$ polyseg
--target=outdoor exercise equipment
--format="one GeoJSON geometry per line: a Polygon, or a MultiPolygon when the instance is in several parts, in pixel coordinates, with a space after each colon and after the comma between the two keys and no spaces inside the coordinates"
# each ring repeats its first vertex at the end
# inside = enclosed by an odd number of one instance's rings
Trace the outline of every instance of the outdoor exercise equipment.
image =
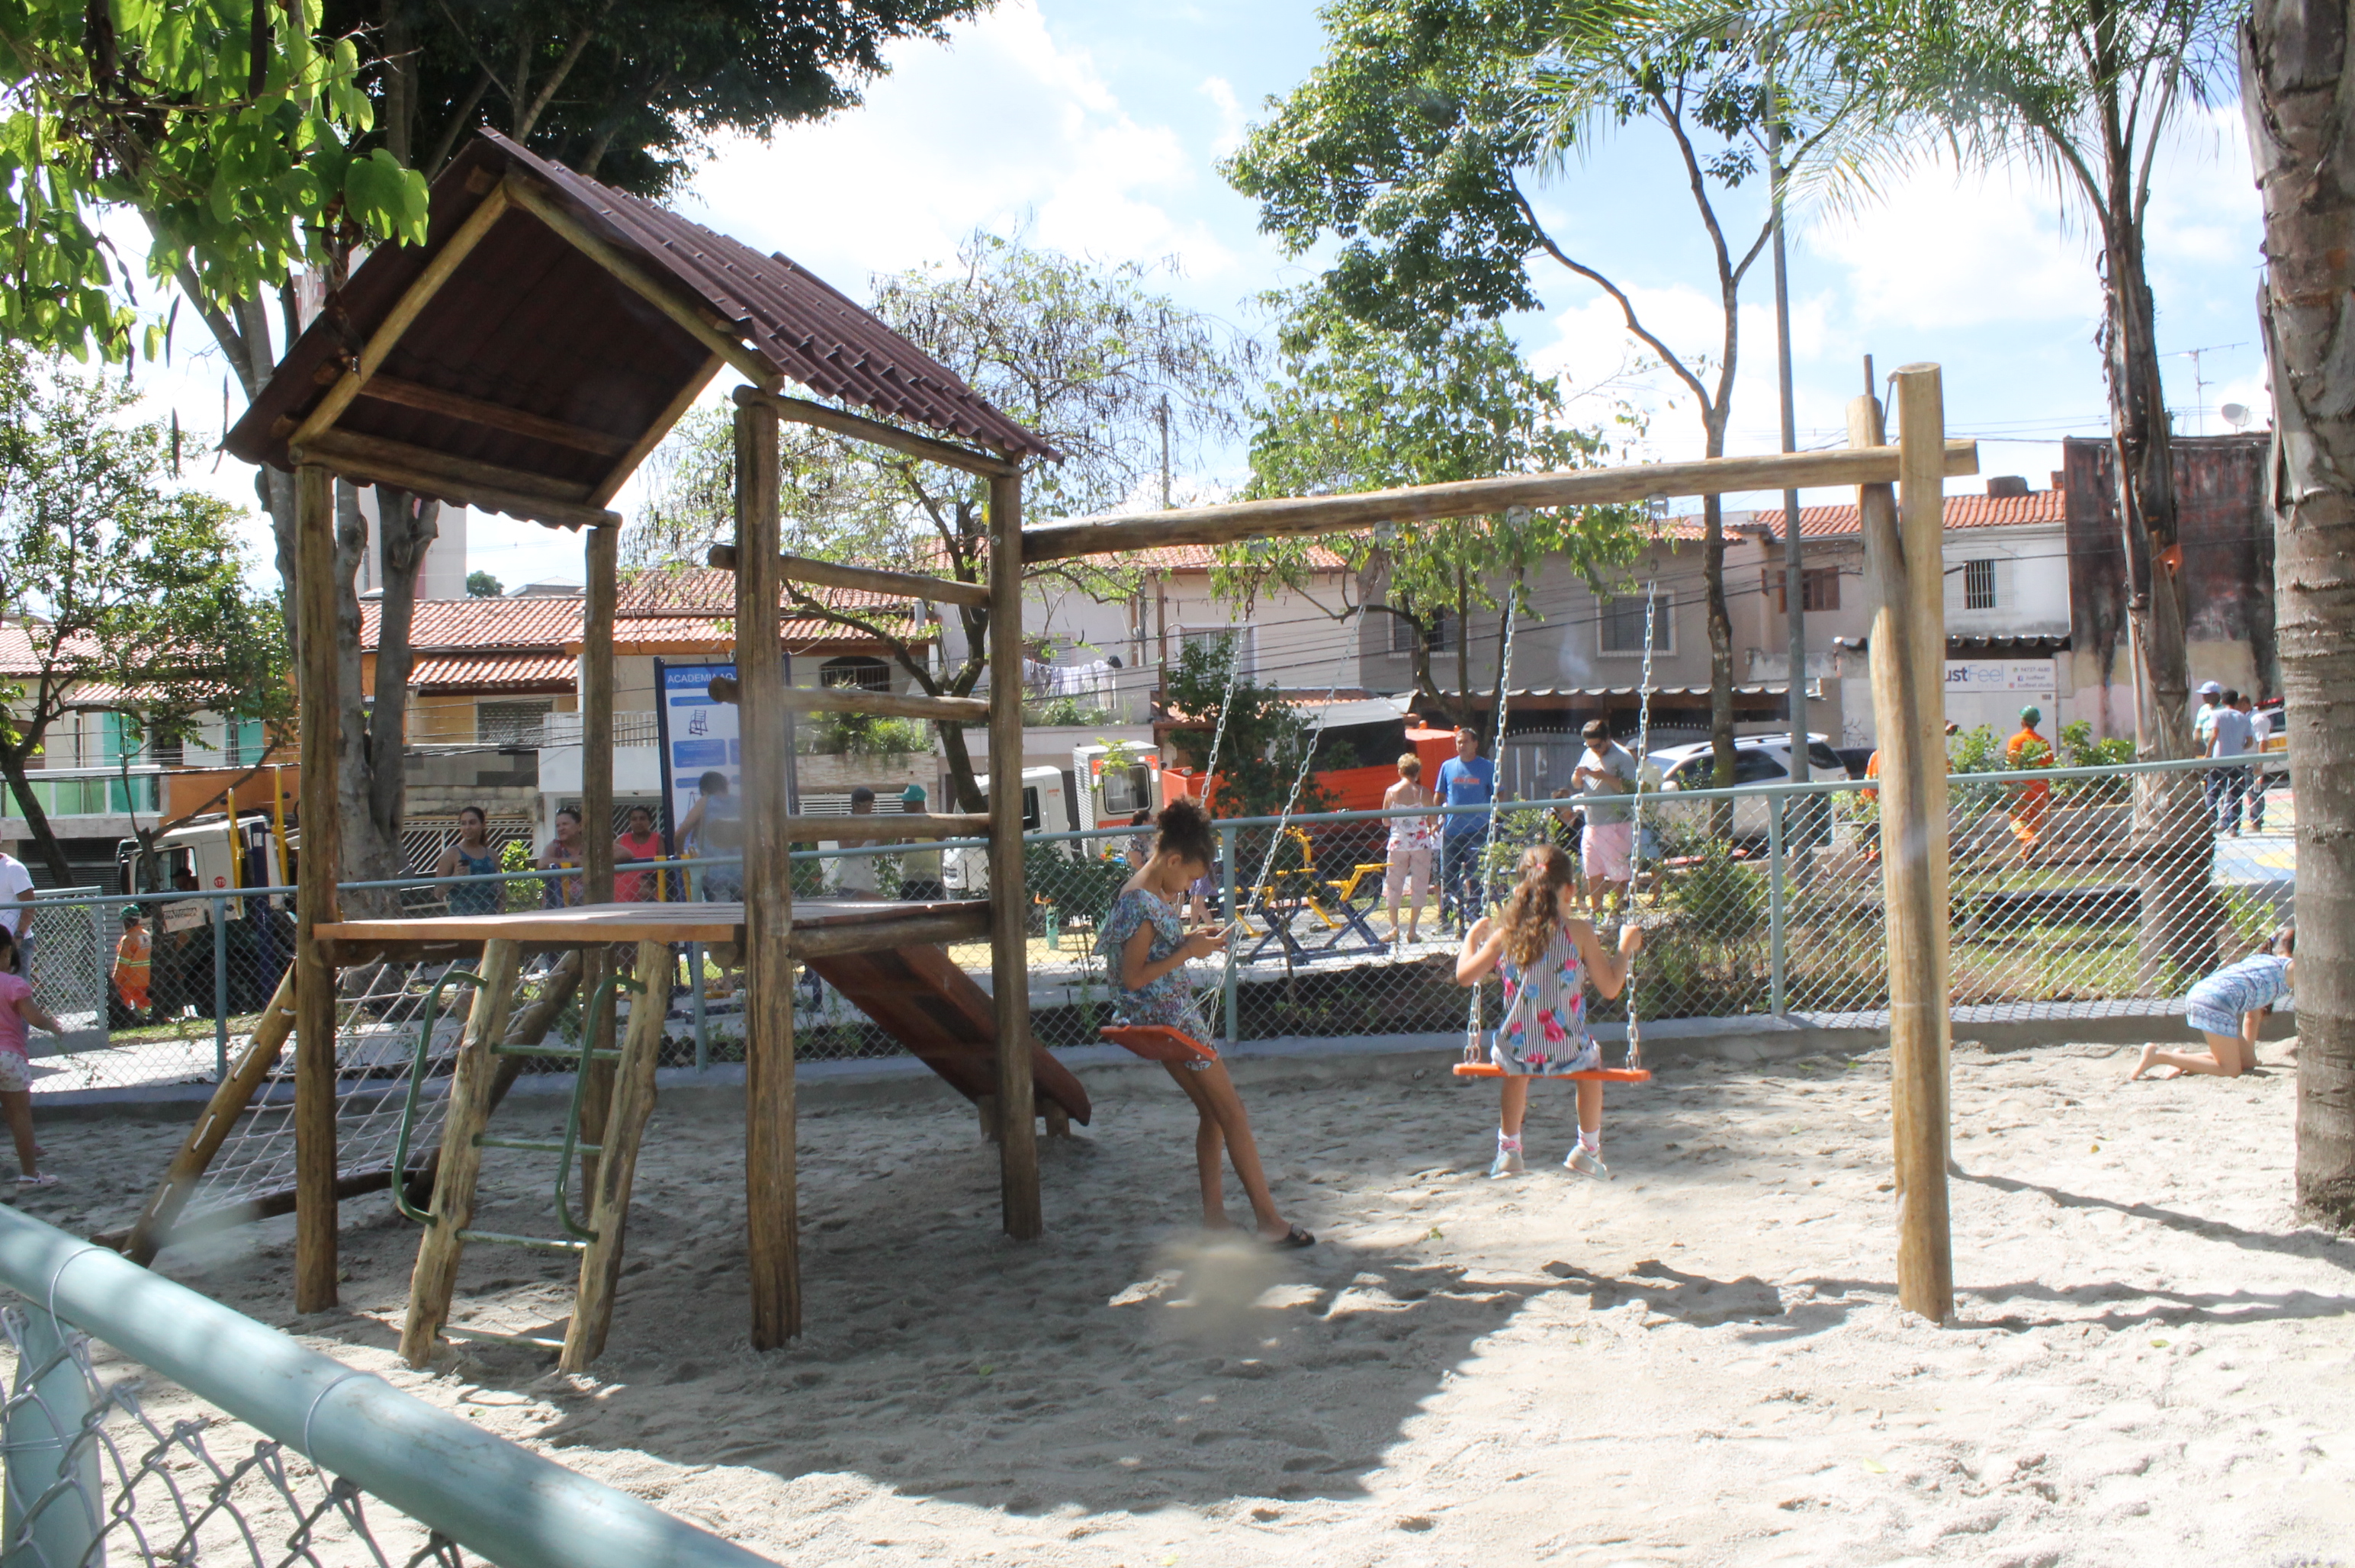
{"type": "MultiPolygon", "coordinates": [[[[746,1245],[752,1347],[773,1349],[800,1331],[793,976],[795,963],[984,939],[990,944],[988,1078],[998,1123],[1001,1224],[1018,1240],[1042,1231],[1036,1126],[1045,1085],[1030,1038],[1020,791],[993,789],[986,820],[943,819],[988,843],[989,899],[957,907],[912,906],[847,923],[797,918],[788,876],[788,846],[834,837],[839,823],[795,823],[783,795],[786,713],[820,708],[988,726],[993,757],[1021,755],[1021,681],[993,679],[987,699],[787,688],[779,656],[788,580],[988,609],[988,663],[1004,673],[1021,667],[1025,568],[1076,557],[1338,532],[1529,507],[1633,504],[1647,498],[1904,482],[1906,558],[1935,562],[1943,477],[1977,470],[1973,445],[1944,441],[1934,367],[1909,368],[1899,444],[1853,436],[1850,449],[1504,476],[1367,494],[1249,501],[1025,529],[1020,523],[1024,464],[1059,454],[912,346],[804,272],[483,133],[434,179],[424,244],[376,249],[294,344],[224,443],[240,458],[292,473],[302,759],[291,1171],[275,1178],[296,1193],[295,1306],[307,1312],[336,1305],[339,1198],[357,1160],[338,1141],[357,1097],[341,987],[408,975],[410,965],[475,958],[481,977],[454,1059],[432,1211],[437,1268],[453,1265],[465,1223],[453,1199],[498,1079],[526,951],[578,954],[579,976],[595,987],[617,943],[638,944],[637,974],[663,973],[675,941],[732,942],[745,955],[746,1245]],[[620,516],[611,501],[724,365],[751,383],[735,389],[736,535],[711,564],[734,572],[745,853],[742,904],[613,904],[611,837],[588,836],[584,907],[426,921],[346,917],[334,748],[351,646],[336,614],[336,483],[372,484],[584,533],[581,797],[587,820],[607,821],[613,803],[620,516]],[[814,425],[971,475],[986,490],[986,582],[874,571],[790,557],[782,551],[780,424],[814,425]],[[785,395],[787,380],[843,406],[785,395]],[[507,329],[561,317],[564,331],[507,329]]],[[[1891,914],[1905,1306],[1935,1317],[1952,1305],[1945,1260],[1942,1057],[1944,863],[1937,845],[1891,914]]],[[[611,1306],[636,1135],[629,1122],[648,1113],[662,1009],[650,993],[618,1061],[589,1061],[579,1136],[601,1149],[585,1224],[613,1242],[581,1290],[568,1343],[593,1347],[611,1306]]],[[[1904,573],[1882,494],[1864,509],[1876,572],[1894,575],[1871,645],[1884,753],[1907,717],[1933,711],[1943,635],[1934,570],[1904,573]],[[1908,638],[1920,641],[1903,708],[1882,688],[1908,638]]],[[[282,1052],[258,1034],[206,1124],[240,1121],[282,1052]]],[[[1915,802],[1907,831],[1923,831],[1944,780],[1893,785],[1884,766],[1883,797],[1915,802]]],[[[938,835],[912,816],[874,836],[938,835]]],[[[192,1141],[167,1187],[210,1157],[192,1141]]]]}

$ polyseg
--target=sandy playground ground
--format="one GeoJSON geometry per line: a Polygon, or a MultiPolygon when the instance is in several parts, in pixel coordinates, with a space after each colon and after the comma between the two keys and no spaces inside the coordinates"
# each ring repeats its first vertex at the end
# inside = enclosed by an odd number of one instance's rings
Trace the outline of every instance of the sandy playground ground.
{"type": "MultiPolygon", "coordinates": [[[[788,1352],[755,1357],[745,1343],[738,1110],[685,1101],[656,1115],[641,1167],[626,1275],[610,1348],[594,1378],[565,1378],[537,1354],[474,1346],[415,1376],[392,1354],[416,1236],[377,1198],[346,1207],[345,1311],[297,1320],[289,1309],[290,1220],[165,1253],[170,1275],[574,1467],[788,1563],[1117,1565],[1641,1563],[2309,1564],[2355,1561],[2355,1243],[2299,1226],[2287,1205],[2293,1079],[2270,1044],[2259,1077],[2128,1084],[2132,1047],[1956,1052],[1954,1214],[1959,1323],[1940,1330],[1894,1307],[1884,1056],[1755,1067],[1671,1062],[1648,1088],[1612,1091],[1604,1147],[1618,1179],[1604,1186],[1562,1172],[1568,1096],[1540,1087],[1526,1178],[1487,1180],[1496,1093],[1434,1071],[1247,1090],[1282,1201],[1325,1239],[1305,1254],[1207,1244],[1191,1230],[1189,1120],[1173,1086],[1140,1071],[1096,1076],[1094,1126],[1046,1147],[1047,1239],[1018,1246],[997,1236],[995,1160],[964,1107],[935,1102],[809,1110],[801,1127],[808,1336],[788,1352]]],[[[53,1125],[45,1135],[68,1183],[26,1207],[78,1231],[126,1223],[180,1129],[125,1122],[53,1125]]],[[[569,1275],[554,1258],[477,1246],[462,1270],[460,1320],[528,1328],[569,1310],[569,1275]]],[[[517,1231],[547,1225],[546,1164],[493,1153],[481,1222],[517,1231]]],[[[516,1132],[553,1121],[536,1105],[503,1119],[516,1132]]]]}

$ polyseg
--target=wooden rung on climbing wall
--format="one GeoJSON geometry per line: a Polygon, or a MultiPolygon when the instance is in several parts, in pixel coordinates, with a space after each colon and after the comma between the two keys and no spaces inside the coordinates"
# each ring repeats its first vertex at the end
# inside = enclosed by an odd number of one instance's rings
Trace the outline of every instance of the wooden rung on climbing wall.
{"type": "MultiPolygon", "coordinates": [[[[958,722],[986,720],[989,702],[984,699],[944,697],[869,691],[853,688],[785,688],[779,704],[786,711],[845,713],[958,722]]],[[[714,701],[733,704],[739,701],[739,683],[733,677],[715,677],[709,684],[709,693],[714,701]]]]}
{"type": "MultiPolygon", "coordinates": [[[[990,601],[987,585],[916,574],[865,568],[784,554],[779,557],[781,571],[789,580],[889,594],[901,594],[914,599],[986,608],[990,601]]],[[[712,545],[707,553],[709,566],[731,572],[737,568],[737,552],[732,543],[712,545]]]]}

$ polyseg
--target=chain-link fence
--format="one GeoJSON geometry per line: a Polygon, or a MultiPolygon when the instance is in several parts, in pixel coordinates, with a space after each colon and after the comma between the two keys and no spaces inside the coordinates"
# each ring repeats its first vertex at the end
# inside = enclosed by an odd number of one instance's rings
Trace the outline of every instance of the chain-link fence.
{"type": "Polygon", "coordinates": [[[659,1562],[717,1568],[752,1568],[768,1562],[297,1344],[287,1336],[31,1218],[0,1209],[0,1280],[23,1299],[0,1313],[0,1560],[13,1568],[104,1568],[105,1563],[410,1568],[495,1562],[507,1568],[619,1568],[659,1562]]]}
{"type": "MultiPolygon", "coordinates": [[[[1587,843],[1577,799],[1429,813],[1435,848],[1394,853],[1390,812],[1357,812],[1218,823],[1219,862],[1190,896],[1192,917],[1234,928],[1226,955],[1192,966],[1206,1035],[1236,1040],[1425,1032],[1464,1028],[1467,1002],[1452,972],[1464,920],[1502,895],[1527,845],[1550,839],[1595,876],[1580,898],[1607,925],[1633,917],[1647,933],[1630,995],[1645,1019],[1784,1014],[1820,1022],[1875,1023],[1887,1004],[1878,801],[1870,780],[1838,779],[1719,791],[1647,791],[1641,827],[1622,827],[1618,849],[1587,843]]],[[[2167,1013],[2194,978],[2262,944],[2289,910],[2296,804],[2282,771],[2196,763],[1955,774],[1950,780],[1951,964],[1959,1020],[2167,1013]]],[[[246,1051],[293,956],[292,890],[238,890],[107,898],[47,897],[34,906],[30,948],[36,997],[68,1030],[36,1041],[36,1091],[218,1083],[246,1051]]],[[[1150,831],[1121,827],[1025,837],[1027,981],[1036,1037],[1050,1048],[1094,1044],[1114,1008],[1101,939],[1122,885],[1150,848],[1150,831]]],[[[986,897],[986,848],[974,839],[858,846],[847,816],[844,839],[792,856],[791,883],[803,914],[874,900],[955,901],[986,897]]],[[[363,965],[345,973],[339,1057],[343,1095],[371,1104],[408,1069],[423,998],[450,964],[363,965]]],[[[741,974],[728,942],[679,944],[665,987],[620,1005],[665,1008],[665,1065],[700,1067],[742,1060],[741,974]]],[[[346,899],[411,917],[559,906],[581,897],[579,872],[556,870],[353,885],[346,899]]],[[[796,1054],[813,1061],[898,1055],[903,1048],[823,977],[805,970],[796,985],[796,1054]]],[[[737,899],[741,868],[716,860],[623,863],[615,888],[621,899],[669,903],[737,899]]],[[[577,1045],[583,1003],[549,956],[532,960],[521,1011],[546,997],[545,1038],[577,1045]]],[[[982,991],[993,986],[986,935],[951,944],[949,955],[982,991]]],[[[247,1132],[258,1182],[292,1155],[282,1129],[247,1132]]],[[[262,1077],[260,1106],[284,1098],[292,1057],[262,1077]]],[[[457,1023],[446,1015],[428,1054],[442,1075],[457,1023]]],[[[1595,1003],[1597,1022],[1624,1019],[1630,997],[1595,1003]]],[[[268,1196],[240,1181],[222,1202],[268,1196]]],[[[383,1141],[354,1125],[355,1147],[383,1141]]]]}

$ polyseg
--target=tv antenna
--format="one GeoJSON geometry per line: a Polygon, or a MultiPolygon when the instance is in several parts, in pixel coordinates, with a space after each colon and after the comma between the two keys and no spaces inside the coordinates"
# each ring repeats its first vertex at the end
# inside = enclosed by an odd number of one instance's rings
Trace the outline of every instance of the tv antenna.
{"type": "Polygon", "coordinates": [[[2204,380],[2201,359],[2205,354],[2245,347],[2249,345],[2243,341],[2225,345],[2207,346],[2188,350],[2174,351],[2162,357],[2185,357],[2192,359],[2195,381],[2195,434],[2204,435],[2204,380]]]}

